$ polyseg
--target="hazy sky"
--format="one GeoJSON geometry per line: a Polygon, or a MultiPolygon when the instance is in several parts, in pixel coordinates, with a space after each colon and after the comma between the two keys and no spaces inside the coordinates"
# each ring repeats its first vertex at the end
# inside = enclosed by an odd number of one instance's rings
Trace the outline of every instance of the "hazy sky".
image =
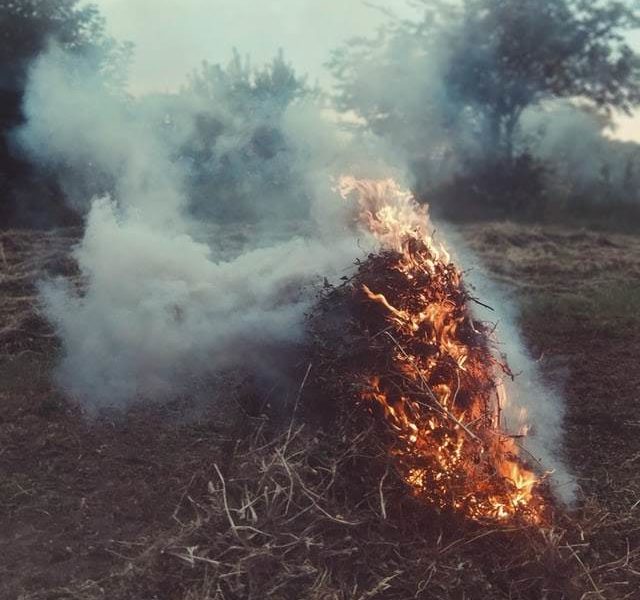
{"type": "MultiPolygon", "coordinates": [[[[372,34],[385,19],[379,11],[373,9],[363,0],[96,0],[108,22],[110,31],[115,37],[132,41],[137,45],[136,60],[132,74],[133,90],[170,89],[184,81],[185,75],[197,67],[204,58],[212,62],[228,62],[234,45],[243,53],[249,53],[257,64],[269,59],[282,47],[297,71],[309,73],[311,79],[327,83],[329,79],[323,64],[328,58],[330,50],[352,36],[372,34]]],[[[403,0],[394,0],[402,14],[411,14],[411,10],[403,0]]]]}
{"type": "MultiPolygon", "coordinates": [[[[213,62],[227,62],[235,45],[243,54],[248,53],[257,65],[269,59],[282,47],[297,71],[308,74],[312,82],[317,80],[326,87],[332,80],[323,65],[332,49],[351,37],[372,34],[385,19],[381,12],[371,8],[366,0],[92,0],[99,6],[107,19],[110,31],[117,39],[133,41],[137,46],[131,76],[131,86],[133,92],[165,91],[177,88],[203,59],[213,62]]],[[[640,116],[620,119],[617,137],[640,141],[640,116]]],[[[413,12],[405,0],[378,0],[370,3],[392,6],[397,14],[408,17],[413,12]]],[[[635,35],[634,41],[640,48],[640,35],[635,35]]]]}

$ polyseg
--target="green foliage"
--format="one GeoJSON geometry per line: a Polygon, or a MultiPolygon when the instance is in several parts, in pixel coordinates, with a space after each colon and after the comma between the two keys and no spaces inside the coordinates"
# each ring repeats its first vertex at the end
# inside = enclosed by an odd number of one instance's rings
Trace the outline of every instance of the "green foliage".
{"type": "Polygon", "coordinates": [[[461,172],[440,186],[431,189],[427,201],[435,200],[434,211],[437,215],[456,221],[483,218],[503,218],[516,216],[526,220],[535,220],[544,216],[547,202],[547,178],[552,175],[548,166],[528,153],[523,153],[514,158],[508,168],[500,168],[500,164],[485,162],[470,166],[466,172],[461,172]]]}
{"type": "Polygon", "coordinates": [[[256,111],[273,114],[278,117],[293,101],[309,95],[311,91],[306,84],[306,78],[297,76],[293,68],[286,61],[282,50],[267,64],[261,68],[253,68],[248,58],[243,61],[238,51],[234,49],[232,59],[226,68],[218,64],[203,63],[200,70],[192,74],[186,91],[191,92],[213,103],[218,102],[230,107],[239,115],[250,116],[256,111]]]}
{"type": "Polygon", "coordinates": [[[104,19],[95,5],[85,3],[80,0],[0,0],[0,60],[3,75],[1,85],[3,90],[21,94],[25,84],[29,66],[33,60],[51,44],[55,43],[68,52],[93,57],[97,67],[105,70],[113,80],[122,82],[123,73],[115,67],[125,67],[132,49],[130,44],[118,44],[106,35],[104,19]]]}
{"type": "Polygon", "coordinates": [[[24,80],[29,63],[52,41],[72,51],[84,52],[93,47],[94,40],[104,37],[104,22],[94,4],[81,6],[79,0],[3,0],[0,4],[0,29],[4,33],[0,38],[0,58],[5,78],[4,85],[11,84],[15,87],[24,85],[24,80]]]}

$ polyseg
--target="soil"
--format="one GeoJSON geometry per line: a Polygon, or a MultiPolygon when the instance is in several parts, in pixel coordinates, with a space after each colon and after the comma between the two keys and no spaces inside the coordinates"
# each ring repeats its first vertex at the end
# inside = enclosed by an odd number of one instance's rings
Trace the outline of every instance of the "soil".
{"type": "MultiPolygon", "coordinates": [[[[214,464],[224,462],[244,417],[231,396],[222,412],[215,398],[203,406],[186,397],[165,405],[141,404],[127,413],[90,419],[55,387],[55,364],[62,349],[38,307],[36,286],[41,277],[61,275],[79,280],[69,253],[79,234],[75,229],[50,233],[7,232],[0,235],[0,452],[0,599],[97,598],[132,568],[132,561],[158,538],[169,534],[181,521],[183,509],[215,478],[214,464]]],[[[527,341],[551,383],[562,386],[566,400],[566,454],[581,486],[581,513],[598,506],[602,542],[594,550],[602,564],[629,556],[640,547],[640,369],[640,237],[498,223],[466,226],[462,234],[497,278],[515,289],[522,307],[521,322],[527,341]]],[[[603,598],[640,598],[628,580],[617,588],[612,584],[603,598]]]]}

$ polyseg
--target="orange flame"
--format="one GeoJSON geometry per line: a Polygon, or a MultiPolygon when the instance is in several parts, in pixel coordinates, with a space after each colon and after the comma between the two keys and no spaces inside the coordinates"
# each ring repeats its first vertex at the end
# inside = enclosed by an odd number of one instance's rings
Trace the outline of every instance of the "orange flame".
{"type": "Polygon", "coordinates": [[[359,209],[358,220],[380,243],[384,252],[376,259],[384,274],[378,269],[362,276],[363,301],[373,303],[384,316],[380,332],[391,354],[385,371],[364,375],[362,399],[373,410],[378,407],[391,433],[391,446],[399,471],[416,496],[441,509],[458,511],[476,520],[493,519],[502,520],[521,515],[535,522],[540,521],[543,506],[536,489],[540,479],[523,463],[515,438],[504,433],[500,415],[508,399],[499,375],[508,368],[497,360],[489,344],[489,335],[483,325],[474,321],[467,306],[468,296],[463,285],[460,271],[453,265],[444,247],[434,241],[427,210],[392,180],[366,181],[344,176],[337,187],[344,198],[355,197],[359,209]]]}

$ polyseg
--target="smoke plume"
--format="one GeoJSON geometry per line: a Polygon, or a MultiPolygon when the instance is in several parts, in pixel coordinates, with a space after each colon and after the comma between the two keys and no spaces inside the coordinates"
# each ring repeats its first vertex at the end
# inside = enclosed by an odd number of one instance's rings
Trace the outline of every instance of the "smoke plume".
{"type": "MultiPolygon", "coordinates": [[[[330,189],[337,149],[342,157],[341,168],[372,162],[354,157],[349,144],[331,133],[331,127],[310,104],[295,104],[283,115],[283,130],[296,150],[299,164],[290,166],[305,174],[303,202],[308,203],[308,218],[293,233],[273,216],[253,227],[251,235],[234,250],[216,250],[228,245],[224,227],[197,223],[184,190],[189,174],[184,164],[172,159],[176,142],[157,132],[157,110],[107,94],[99,78],[88,73],[83,64],[54,48],[38,60],[32,71],[25,106],[28,122],[20,135],[23,146],[42,162],[62,170],[65,177],[82,172],[100,176],[69,179],[82,182],[80,192],[109,180],[111,195],[93,198],[88,206],[86,232],[75,253],[87,289],[78,291],[64,280],[42,283],[42,296],[47,315],[55,324],[65,347],[60,373],[61,384],[92,410],[111,405],[124,406],[139,397],[160,397],[186,390],[191,381],[228,367],[244,365],[251,369],[269,365],[271,348],[301,340],[304,316],[324,278],[334,281],[348,273],[354,258],[363,253],[349,227],[344,204],[330,189]]],[[[300,202],[298,187],[279,200],[284,219],[287,202],[300,202]]],[[[65,186],[76,205],[83,202],[77,188],[65,186]]],[[[212,188],[210,202],[215,205],[217,189],[212,188]]],[[[263,203],[257,188],[254,203],[263,203]]],[[[266,174],[252,173],[258,180],[266,174]]]]}

